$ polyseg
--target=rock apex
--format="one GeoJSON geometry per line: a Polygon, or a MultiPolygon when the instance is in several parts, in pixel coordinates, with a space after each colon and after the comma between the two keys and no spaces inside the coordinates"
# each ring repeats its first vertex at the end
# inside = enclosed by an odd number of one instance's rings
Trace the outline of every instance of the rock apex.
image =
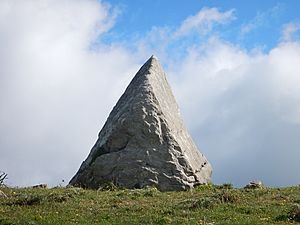
{"type": "Polygon", "coordinates": [[[149,57],[158,61],[158,57],[154,56],[156,55],[151,55],[151,57],[149,57]]]}

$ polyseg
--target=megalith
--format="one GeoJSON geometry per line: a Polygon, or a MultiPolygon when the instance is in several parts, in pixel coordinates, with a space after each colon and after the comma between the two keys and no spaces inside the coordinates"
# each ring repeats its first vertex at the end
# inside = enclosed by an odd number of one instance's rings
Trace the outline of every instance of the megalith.
{"type": "Polygon", "coordinates": [[[200,184],[205,184],[211,181],[212,167],[206,158],[197,148],[186,128],[180,115],[178,106],[168,83],[164,72],[157,58],[153,55],[140,69],[136,74],[114,107],[99,134],[98,139],[86,159],[70,182],[71,185],[96,189],[108,182],[112,182],[118,186],[126,188],[142,188],[150,186],[156,187],[162,191],[167,191],[186,190],[200,184]]]}

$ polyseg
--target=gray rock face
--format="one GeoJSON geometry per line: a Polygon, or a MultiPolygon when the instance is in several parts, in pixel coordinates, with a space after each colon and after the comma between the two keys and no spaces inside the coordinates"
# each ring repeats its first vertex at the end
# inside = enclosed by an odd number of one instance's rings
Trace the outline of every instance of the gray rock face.
{"type": "Polygon", "coordinates": [[[156,57],[152,56],[141,68],[135,76],[113,109],[99,134],[98,139],[87,158],[82,164],[78,172],[70,181],[71,185],[89,188],[96,188],[108,182],[112,182],[119,186],[129,188],[142,188],[148,186],[154,186],[163,191],[183,190],[191,188],[196,185],[210,183],[212,170],[210,163],[198,150],[191,138],[181,119],[178,107],[164,73],[156,57]]]}
{"type": "Polygon", "coordinates": [[[263,182],[259,180],[257,180],[249,182],[249,184],[247,184],[244,188],[254,189],[259,188],[263,188],[264,187],[263,182]]]}

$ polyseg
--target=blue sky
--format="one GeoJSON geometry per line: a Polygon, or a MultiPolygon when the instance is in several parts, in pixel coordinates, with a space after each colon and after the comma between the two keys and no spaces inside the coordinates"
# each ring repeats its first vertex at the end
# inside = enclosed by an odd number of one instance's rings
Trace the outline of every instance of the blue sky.
{"type": "MultiPolygon", "coordinates": [[[[184,20],[188,17],[197,14],[203,7],[211,8],[215,7],[223,12],[234,9],[233,20],[223,26],[218,26],[215,30],[216,34],[223,38],[223,39],[232,43],[237,44],[249,50],[259,47],[266,51],[268,51],[275,46],[280,40],[283,25],[292,22],[299,22],[299,16],[300,2],[295,0],[283,1],[268,0],[264,1],[217,1],[211,0],[201,1],[197,0],[181,1],[177,0],[171,1],[163,1],[159,0],[149,1],[124,1],[114,0],[108,2],[119,10],[119,14],[114,27],[105,35],[105,39],[108,43],[112,41],[129,42],[133,40],[137,37],[141,38],[146,34],[154,27],[169,27],[174,29],[184,20]],[[247,31],[242,32],[247,28],[248,27],[247,31]]],[[[190,39],[188,44],[194,44],[198,39],[194,37],[190,39]]]]}
{"type": "Polygon", "coordinates": [[[51,0],[35,1],[1,0],[0,5],[0,169],[8,173],[10,185],[26,186],[41,183],[57,185],[63,180],[67,181],[74,175],[82,161],[86,158],[111,110],[141,65],[153,54],[159,58],[179,105],[183,119],[196,144],[213,165],[213,183],[232,183],[237,186],[243,186],[251,180],[261,179],[269,186],[299,185],[300,180],[299,147],[300,125],[300,2],[295,0],[281,1],[252,1],[222,0],[175,1],[75,0],[51,0]]]}

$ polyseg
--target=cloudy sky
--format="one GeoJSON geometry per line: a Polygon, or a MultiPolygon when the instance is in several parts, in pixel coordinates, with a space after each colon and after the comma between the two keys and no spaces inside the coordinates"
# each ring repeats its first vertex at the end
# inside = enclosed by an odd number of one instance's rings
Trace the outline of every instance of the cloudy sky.
{"type": "Polygon", "coordinates": [[[74,175],[92,147],[110,111],[140,66],[153,54],[160,59],[179,104],[183,118],[197,145],[213,165],[213,183],[230,183],[241,186],[254,179],[261,179],[269,186],[283,186],[300,184],[300,17],[300,3],[296,0],[243,1],[191,0],[186,1],[142,0],[108,0],[104,1],[90,0],[0,0],[0,170],[8,173],[7,184],[17,186],[33,185],[39,183],[54,185],[62,184],[62,180],[68,181],[74,175]]]}

